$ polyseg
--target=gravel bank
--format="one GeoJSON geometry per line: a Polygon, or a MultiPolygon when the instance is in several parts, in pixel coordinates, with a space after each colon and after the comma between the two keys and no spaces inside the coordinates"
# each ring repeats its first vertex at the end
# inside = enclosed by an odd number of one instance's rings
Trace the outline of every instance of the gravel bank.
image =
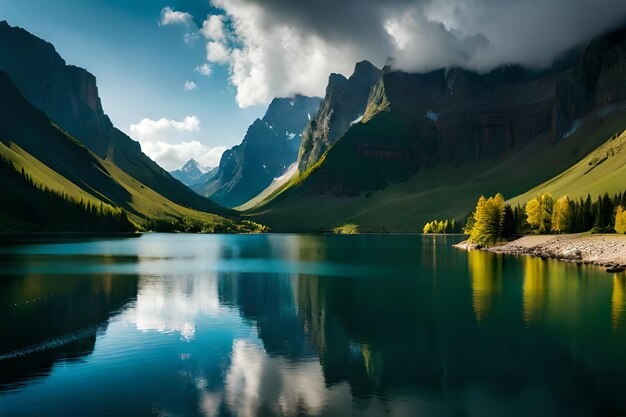
{"type": "MultiPolygon", "coordinates": [[[[527,255],[558,259],[565,261],[603,266],[612,271],[624,270],[626,266],[626,235],[606,235],[572,234],[570,235],[536,235],[526,236],[502,245],[486,248],[479,248],[490,252],[514,255],[527,255]]],[[[466,242],[462,242],[454,246],[466,250],[479,249],[473,244],[466,242]]]]}

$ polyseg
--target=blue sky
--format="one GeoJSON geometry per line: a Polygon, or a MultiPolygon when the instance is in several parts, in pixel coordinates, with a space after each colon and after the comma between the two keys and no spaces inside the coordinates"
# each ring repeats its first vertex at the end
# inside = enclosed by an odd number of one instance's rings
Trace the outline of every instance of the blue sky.
{"type": "MultiPolygon", "coordinates": [[[[236,145],[241,141],[247,128],[255,118],[263,115],[266,106],[259,105],[241,109],[235,99],[235,89],[228,82],[228,66],[211,65],[212,73],[209,78],[193,70],[206,62],[206,42],[201,39],[186,44],[183,36],[194,28],[177,25],[160,26],[161,12],[165,6],[191,13],[200,27],[207,14],[219,12],[209,7],[208,1],[186,0],[169,1],[151,0],[0,0],[0,19],[6,19],[12,26],[19,26],[52,43],[68,63],[83,67],[96,75],[104,109],[116,126],[137,139],[137,135],[130,132],[130,124],[138,124],[142,119],[182,121],[189,116],[196,116],[199,121],[199,128],[192,131],[171,129],[161,133],[176,137],[164,139],[171,141],[200,141],[206,146],[200,153],[210,148],[236,145]],[[184,91],[186,81],[196,83],[196,90],[184,91]]],[[[178,163],[170,155],[156,160],[170,170],[178,163]]],[[[216,163],[215,155],[205,157],[216,163]]]]}

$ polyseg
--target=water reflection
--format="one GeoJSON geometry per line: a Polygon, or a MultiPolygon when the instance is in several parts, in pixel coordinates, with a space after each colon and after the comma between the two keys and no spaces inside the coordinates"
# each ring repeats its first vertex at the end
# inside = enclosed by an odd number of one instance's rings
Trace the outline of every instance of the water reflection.
{"type": "Polygon", "coordinates": [[[546,283],[546,272],[545,267],[546,263],[543,259],[528,256],[524,258],[523,304],[523,318],[525,323],[529,325],[543,318],[545,307],[546,283]]]}
{"type": "Polygon", "coordinates": [[[626,332],[624,328],[624,275],[609,276],[600,270],[531,258],[505,258],[482,252],[456,252],[437,239],[403,236],[233,236],[153,236],[119,243],[117,261],[103,261],[94,255],[82,265],[98,274],[64,276],[57,274],[58,258],[45,253],[40,259],[31,246],[29,262],[52,274],[19,274],[19,262],[11,261],[11,275],[3,275],[0,261],[0,332],[0,354],[23,350],[24,356],[0,360],[0,416],[19,409],[26,415],[181,415],[185,416],[334,415],[526,415],[534,412],[549,415],[582,415],[626,413],[626,332]],[[26,348],[59,339],[59,344],[33,353],[26,348]],[[138,275],[118,274],[121,267],[144,272],[138,275]],[[68,392],[77,393],[70,402],[57,400],[68,392]],[[288,263],[268,272],[271,264],[288,263]],[[117,400],[102,402],[102,395],[117,400]]]}
{"type": "Polygon", "coordinates": [[[626,298],[624,293],[626,280],[625,274],[614,274],[613,279],[613,288],[611,302],[611,316],[613,328],[614,331],[619,331],[623,324],[623,316],[626,309],[626,298]]]}
{"type": "Polygon", "coordinates": [[[500,292],[502,273],[502,261],[500,257],[487,252],[475,250],[468,252],[468,260],[471,279],[471,283],[473,299],[472,306],[477,321],[484,320],[489,314],[492,308],[494,298],[500,292]]]}
{"type": "Polygon", "coordinates": [[[137,276],[116,276],[104,274],[96,276],[46,276],[42,275],[6,276],[0,278],[0,335],[0,389],[12,389],[27,383],[30,379],[49,374],[54,363],[60,360],[78,360],[93,352],[97,334],[106,331],[110,316],[135,297],[137,292],[137,276]]]}
{"type": "Polygon", "coordinates": [[[199,317],[206,316],[217,316],[219,309],[217,277],[213,274],[178,276],[174,279],[166,280],[159,276],[145,276],[140,278],[136,306],[125,314],[125,318],[134,324],[138,330],[145,331],[155,330],[161,332],[177,332],[181,338],[188,340],[192,339],[196,332],[196,322],[199,317]]]}

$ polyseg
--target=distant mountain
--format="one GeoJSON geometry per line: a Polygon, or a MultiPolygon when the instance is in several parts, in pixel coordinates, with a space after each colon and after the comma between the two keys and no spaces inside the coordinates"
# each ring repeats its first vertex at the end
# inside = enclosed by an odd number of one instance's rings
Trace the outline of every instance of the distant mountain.
{"type": "Polygon", "coordinates": [[[170,174],[184,184],[188,186],[199,184],[203,184],[210,180],[214,176],[217,171],[217,167],[211,168],[202,167],[198,162],[191,158],[181,169],[170,171],[170,174]]]}
{"type": "Polygon", "coordinates": [[[215,212],[227,212],[217,205],[193,192],[175,179],[142,152],[139,144],[114,127],[102,108],[94,76],[85,70],[71,65],[67,65],[51,44],[18,27],[12,27],[4,20],[0,25],[0,69],[8,74],[14,84],[29,102],[44,112],[64,130],[78,139],[99,157],[113,163],[129,175],[166,198],[185,206],[200,210],[215,212]]]}
{"type": "MultiPolygon", "coordinates": [[[[620,30],[593,41],[582,53],[574,54],[543,71],[533,71],[514,66],[503,67],[486,74],[478,74],[461,69],[439,70],[424,74],[410,74],[386,68],[369,92],[362,118],[351,124],[343,134],[332,143],[321,134],[310,135],[310,144],[303,141],[299,164],[303,170],[251,212],[277,230],[325,230],[352,223],[362,230],[418,230],[430,218],[464,218],[480,194],[503,192],[511,198],[567,169],[609,138],[626,130],[626,30],[620,30]],[[307,159],[307,149],[326,149],[319,158],[307,159]]],[[[324,103],[331,103],[333,88],[329,85],[324,103]]],[[[335,110],[322,107],[331,116],[335,110]]],[[[354,96],[363,97],[360,89],[354,96]]],[[[314,120],[325,119],[318,114],[314,120]]]]}
{"type": "Polygon", "coordinates": [[[321,99],[302,96],[291,98],[277,98],[273,100],[263,118],[255,120],[248,130],[241,144],[229,149],[223,154],[217,172],[212,180],[202,185],[192,187],[198,192],[227,207],[235,207],[245,203],[268,187],[276,177],[281,176],[297,159],[303,130],[312,116],[317,112],[321,99]]]}

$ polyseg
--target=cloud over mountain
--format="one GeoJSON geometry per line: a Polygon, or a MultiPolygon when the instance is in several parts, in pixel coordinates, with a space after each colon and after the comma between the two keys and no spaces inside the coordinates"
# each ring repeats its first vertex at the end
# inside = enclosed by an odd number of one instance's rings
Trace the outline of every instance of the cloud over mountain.
{"type": "Polygon", "coordinates": [[[314,2],[296,2],[289,0],[213,0],[213,4],[225,11],[223,16],[208,16],[201,31],[208,38],[207,55],[209,61],[230,66],[232,84],[237,88],[237,102],[242,107],[269,102],[273,97],[297,94],[322,95],[330,72],[350,74],[356,61],[367,59],[379,66],[389,64],[398,69],[414,72],[426,71],[441,67],[457,66],[484,71],[502,64],[515,63],[533,67],[547,67],[560,54],[621,23],[626,19],[626,2],[619,0],[389,0],[318,0],[314,2]]]}

